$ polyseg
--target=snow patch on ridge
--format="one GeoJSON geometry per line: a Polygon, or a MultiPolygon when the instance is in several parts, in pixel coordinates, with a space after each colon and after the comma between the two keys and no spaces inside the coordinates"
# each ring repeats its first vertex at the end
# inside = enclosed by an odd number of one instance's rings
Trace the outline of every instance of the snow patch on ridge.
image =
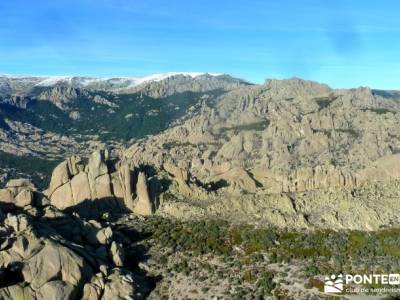
{"type": "Polygon", "coordinates": [[[72,84],[81,87],[86,87],[93,84],[108,83],[117,84],[123,84],[124,88],[134,87],[146,82],[161,81],[170,77],[178,75],[191,76],[189,77],[195,78],[202,75],[208,74],[212,76],[217,76],[222,74],[211,73],[197,72],[169,72],[167,73],[155,74],[147,76],[139,77],[116,77],[102,78],[82,77],[60,76],[56,76],[42,77],[43,79],[35,86],[50,87],[62,83],[72,84]]]}
{"type": "Polygon", "coordinates": [[[71,83],[73,78],[73,77],[54,76],[54,77],[45,78],[45,79],[39,82],[36,86],[40,86],[47,87],[53,86],[59,83],[71,83]]]}

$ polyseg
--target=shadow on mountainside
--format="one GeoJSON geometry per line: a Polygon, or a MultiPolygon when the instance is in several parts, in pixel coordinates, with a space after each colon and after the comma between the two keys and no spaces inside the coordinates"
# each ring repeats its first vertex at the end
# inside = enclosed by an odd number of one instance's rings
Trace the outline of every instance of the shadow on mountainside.
{"type": "Polygon", "coordinates": [[[86,219],[93,219],[95,220],[102,219],[104,215],[109,215],[118,216],[125,213],[129,213],[129,210],[124,203],[123,199],[112,197],[107,197],[99,199],[88,199],[81,202],[75,205],[64,209],[63,212],[71,215],[76,213],[80,217],[86,219]]]}
{"type": "MultiPolygon", "coordinates": [[[[110,273],[116,267],[129,272],[133,279],[132,283],[135,293],[134,299],[145,299],[150,292],[155,288],[156,284],[162,278],[147,274],[145,270],[139,269],[139,263],[146,261],[149,257],[147,247],[140,243],[150,235],[132,227],[124,228],[123,222],[116,226],[116,220],[130,220],[136,216],[125,214],[127,209],[116,204],[116,199],[108,199],[87,200],[73,207],[60,211],[51,206],[36,208],[23,209],[10,204],[4,205],[0,204],[0,218],[1,228],[8,212],[15,216],[25,215],[29,224],[32,228],[32,232],[22,233],[27,235],[32,234],[44,241],[50,241],[67,248],[84,259],[84,268],[90,270],[87,277],[82,273],[83,280],[79,283],[76,299],[80,299],[83,295],[83,285],[91,281],[91,276],[102,271],[100,265],[107,265],[110,273]],[[112,242],[120,245],[122,249],[122,264],[116,265],[112,252],[112,242]],[[106,242],[98,240],[100,233],[109,228],[112,232],[112,236],[106,242]],[[86,211],[86,217],[80,217],[83,211],[86,211]]],[[[0,266],[0,288],[12,286],[16,284],[26,284],[21,271],[26,261],[22,260],[6,266],[0,266]]],[[[13,247],[14,240],[0,232],[0,246],[9,243],[8,247],[3,247],[0,251],[7,251],[13,247]]],[[[25,247],[29,248],[29,237],[27,237],[25,247]]],[[[138,218],[137,222],[142,221],[138,218]]]]}
{"type": "Polygon", "coordinates": [[[6,287],[14,285],[23,282],[24,280],[22,273],[22,268],[23,264],[20,262],[14,262],[5,267],[1,267],[0,270],[0,289],[6,287]]]}

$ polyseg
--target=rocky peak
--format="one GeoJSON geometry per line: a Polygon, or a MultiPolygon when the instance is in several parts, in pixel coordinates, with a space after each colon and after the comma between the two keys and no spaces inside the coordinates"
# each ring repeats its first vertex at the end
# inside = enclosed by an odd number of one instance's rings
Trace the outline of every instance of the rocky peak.
{"type": "MultiPolygon", "coordinates": [[[[287,80],[270,80],[263,86],[241,86],[220,96],[214,105],[205,107],[191,118],[157,136],[151,137],[132,146],[127,152],[128,157],[163,166],[168,160],[177,161],[193,162],[185,169],[202,183],[209,183],[226,180],[231,186],[244,187],[248,191],[254,191],[252,180],[258,188],[276,192],[308,191],[333,188],[352,187],[370,180],[374,181],[373,177],[362,175],[365,169],[372,168],[376,161],[389,160],[396,165],[399,146],[397,125],[399,121],[400,104],[373,94],[369,88],[361,88],[354,90],[334,90],[325,85],[295,78],[287,80]],[[246,183],[242,182],[231,174],[243,174],[246,183]]],[[[387,177],[384,170],[379,175],[381,181],[390,180],[396,173],[393,169],[387,177]]]]}
{"type": "Polygon", "coordinates": [[[36,98],[39,100],[45,100],[51,102],[61,109],[65,109],[71,102],[79,97],[83,91],[80,90],[65,84],[60,84],[53,87],[44,89],[36,98]]]}
{"type": "Polygon", "coordinates": [[[297,78],[293,78],[289,79],[279,80],[273,79],[269,79],[265,81],[264,86],[270,90],[271,94],[275,97],[283,99],[293,97],[300,97],[305,99],[329,94],[332,90],[328,85],[322,84],[312,81],[305,80],[297,78]]]}
{"type": "Polygon", "coordinates": [[[24,109],[26,109],[28,105],[31,100],[31,98],[24,96],[14,95],[12,96],[7,96],[1,97],[0,95],[0,104],[5,104],[19,108],[24,109]]]}
{"type": "Polygon", "coordinates": [[[132,168],[127,164],[111,161],[107,150],[98,150],[91,155],[86,165],[83,163],[81,158],[75,156],[68,159],[57,166],[53,172],[49,189],[44,192],[49,198],[52,204],[58,208],[63,209],[71,207],[83,207],[96,200],[100,207],[104,205],[115,209],[130,210],[140,215],[149,215],[153,213],[156,200],[155,198],[156,192],[151,193],[145,173],[138,168],[132,168]]]}
{"type": "Polygon", "coordinates": [[[242,80],[234,78],[228,75],[213,75],[207,74],[199,75],[194,77],[185,75],[178,74],[159,81],[153,81],[145,82],[131,89],[120,90],[124,93],[131,92],[142,92],[147,95],[154,98],[163,98],[174,94],[188,92],[203,92],[219,90],[226,91],[234,89],[243,86],[250,85],[250,84],[242,80]]]}

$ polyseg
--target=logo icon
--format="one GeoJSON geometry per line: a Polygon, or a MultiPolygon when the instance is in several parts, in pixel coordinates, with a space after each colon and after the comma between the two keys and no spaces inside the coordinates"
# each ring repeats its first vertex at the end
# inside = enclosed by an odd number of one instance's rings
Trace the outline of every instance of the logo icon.
{"type": "Polygon", "coordinates": [[[327,293],[341,293],[343,290],[343,278],[342,274],[341,274],[337,276],[333,274],[329,277],[325,277],[324,284],[324,292],[327,293]]]}
{"type": "Polygon", "coordinates": [[[388,278],[389,280],[389,284],[392,285],[400,285],[400,275],[398,274],[389,274],[388,278]]]}

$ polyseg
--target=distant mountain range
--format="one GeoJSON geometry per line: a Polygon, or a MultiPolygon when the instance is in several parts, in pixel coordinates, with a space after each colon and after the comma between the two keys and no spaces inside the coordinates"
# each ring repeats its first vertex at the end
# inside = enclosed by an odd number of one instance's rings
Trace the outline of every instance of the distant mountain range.
{"type": "Polygon", "coordinates": [[[36,185],[47,187],[51,171],[58,162],[73,155],[85,157],[98,148],[108,148],[112,159],[126,161],[135,166],[151,166],[153,173],[169,182],[175,182],[169,191],[175,198],[189,201],[159,208],[165,213],[177,215],[184,205],[187,217],[205,208],[190,201],[218,199],[210,209],[221,214],[235,214],[237,218],[252,218],[256,213],[263,221],[280,226],[342,226],[346,228],[374,228],[395,221],[393,202],[388,200],[397,195],[396,183],[400,178],[400,92],[376,90],[364,87],[353,89],[333,89],[324,84],[295,78],[284,80],[266,80],[264,84],[257,85],[226,75],[168,73],[139,79],[101,79],[74,77],[38,78],[0,77],[0,165],[3,182],[14,177],[31,177],[36,185]],[[352,214],[347,211],[339,212],[335,205],[352,208],[352,214]],[[375,204],[379,202],[383,213],[376,217],[375,204]],[[244,199],[248,199],[247,209],[238,209],[244,199]],[[368,190],[375,183],[387,185],[381,191],[381,186],[368,190]],[[363,222],[352,222],[354,214],[363,222]],[[263,213],[272,209],[276,212],[272,215],[263,213]],[[355,194],[359,201],[357,205],[352,200],[355,194]]]}
{"type": "Polygon", "coordinates": [[[6,75],[0,77],[0,150],[4,153],[0,159],[0,168],[9,170],[3,172],[3,177],[15,176],[16,161],[20,168],[25,164],[23,158],[37,157],[36,163],[42,163],[38,169],[47,170],[48,160],[57,160],[73,154],[87,155],[101,144],[106,144],[112,148],[120,148],[131,139],[136,139],[161,132],[177,120],[195,111],[204,100],[210,101],[225,92],[242,85],[249,85],[245,81],[224,75],[201,73],[166,73],[143,77],[121,78],[55,77],[31,77],[6,75]]]}
{"type": "Polygon", "coordinates": [[[192,72],[169,72],[167,73],[156,74],[140,77],[111,77],[105,78],[74,76],[19,76],[0,74],[0,92],[4,94],[17,92],[22,93],[28,93],[36,87],[53,87],[59,85],[67,85],[73,88],[82,88],[94,90],[99,90],[123,92],[127,89],[131,89],[142,84],[152,82],[158,82],[172,77],[179,76],[194,78],[206,75],[215,76],[219,76],[223,74],[192,72]]]}

